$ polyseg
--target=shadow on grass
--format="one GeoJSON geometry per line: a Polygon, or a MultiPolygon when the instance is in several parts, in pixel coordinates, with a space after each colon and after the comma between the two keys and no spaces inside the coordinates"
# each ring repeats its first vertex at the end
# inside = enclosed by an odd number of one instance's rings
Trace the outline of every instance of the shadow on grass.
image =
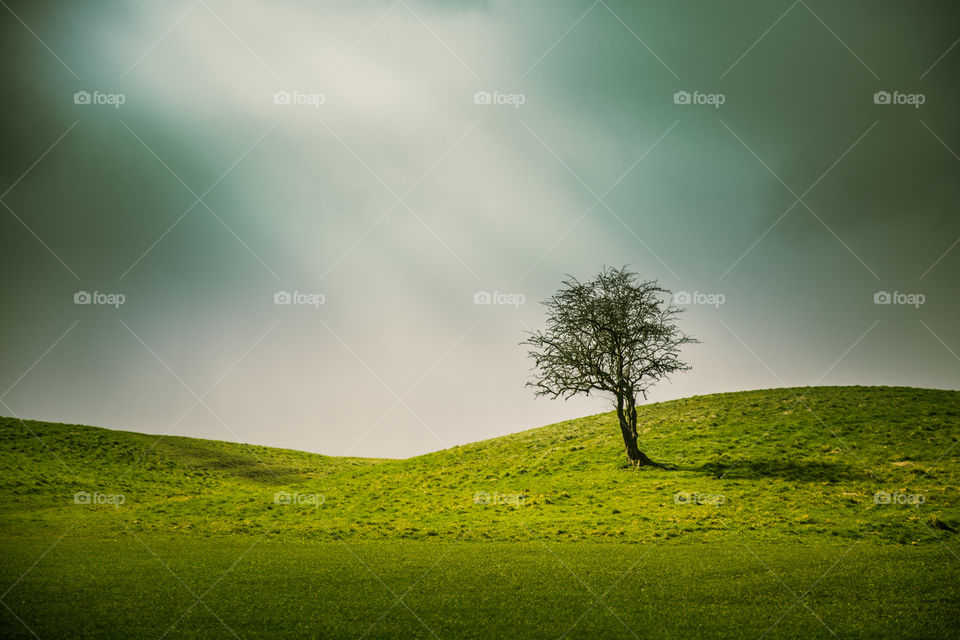
{"type": "Polygon", "coordinates": [[[736,479],[751,479],[776,478],[804,482],[828,482],[844,480],[863,479],[867,477],[864,473],[847,465],[831,462],[824,462],[801,460],[758,459],[707,463],[698,467],[687,467],[681,469],[708,473],[717,478],[736,479]]]}
{"type": "MultiPolygon", "coordinates": [[[[708,474],[716,478],[737,479],[748,479],[777,478],[802,482],[833,482],[843,480],[861,480],[870,477],[867,473],[845,464],[804,460],[755,459],[757,460],[737,460],[709,462],[698,466],[678,465],[667,463],[640,467],[639,470],[682,471],[708,474]]],[[[622,463],[619,469],[638,469],[628,463],[622,463]]]]}
{"type": "Polygon", "coordinates": [[[308,477],[299,470],[286,468],[280,464],[261,460],[252,453],[237,454],[225,451],[219,448],[194,445],[189,447],[181,447],[174,451],[179,459],[180,465],[219,472],[227,476],[234,476],[268,484],[287,483],[303,481],[308,477]]]}

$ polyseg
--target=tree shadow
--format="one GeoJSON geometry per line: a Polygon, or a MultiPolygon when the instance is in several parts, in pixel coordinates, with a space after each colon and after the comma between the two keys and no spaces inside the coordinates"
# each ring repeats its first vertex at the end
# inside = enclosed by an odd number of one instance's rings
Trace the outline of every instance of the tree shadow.
{"type": "Polygon", "coordinates": [[[677,470],[686,470],[707,473],[717,478],[732,479],[750,479],[777,478],[801,482],[835,482],[843,480],[858,480],[867,478],[866,473],[842,463],[800,460],[757,459],[755,460],[735,460],[728,462],[711,462],[695,467],[672,467],[677,470]]]}

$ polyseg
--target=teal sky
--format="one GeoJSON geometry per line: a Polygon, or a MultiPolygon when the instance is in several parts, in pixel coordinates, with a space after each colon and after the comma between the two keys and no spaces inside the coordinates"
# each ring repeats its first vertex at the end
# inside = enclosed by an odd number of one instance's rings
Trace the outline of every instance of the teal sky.
{"type": "Polygon", "coordinates": [[[626,265],[691,299],[682,324],[703,342],[685,352],[694,370],[656,388],[650,401],[731,390],[821,384],[889,384],[957,389],[960,384],[960,159],[959,10],[951,2],[498,2],[286,2],[42,3],[5,0],[0,10],[3,97],[0,229],[3,298],[0,415],[258,443],[335,454],[402,457],[608,409],[604,398],[548,402],[525,389],[529,365],[519,341],[544,320],[540,303],[567,274],[587,278],[605,265],[626,265]],[[123,305],[74,304],[79,291],[123,295],[123,305]],[[514,304],[474,304],[479,291],[513,294],[514,304]],[[274,304],[280,291],[312,295],[320,304],[274,304]],[[897,293],[890,304],[874,304],[877,292],[897,293]]]}

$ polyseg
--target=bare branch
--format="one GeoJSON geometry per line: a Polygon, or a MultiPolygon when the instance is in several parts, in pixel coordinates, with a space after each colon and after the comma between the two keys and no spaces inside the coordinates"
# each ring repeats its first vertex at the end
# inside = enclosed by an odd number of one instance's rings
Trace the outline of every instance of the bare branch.
{"type": "Polygon", "coordinates": [[[538,396],[569,398],[576,395],[600,391],[611,393],[627,440],[627,433],[636,444],[636,402],[638,394],[645,399],[650,387],[674,373],[689,370],[690,366],[681,359],[681,348],[699,341],[680,330],[675,319],[682,310],[669,303],[670,292],[651,280],[642,282],[637,275],[623,268],[603,268],[593,280],[582,282],[571,276],[567,276],[558,292],[542,303],[547,309],[546,329],[530,332],[523,344],[531,347],[528,353],[533,361],[533,378],[528,384],[538,396]]]}

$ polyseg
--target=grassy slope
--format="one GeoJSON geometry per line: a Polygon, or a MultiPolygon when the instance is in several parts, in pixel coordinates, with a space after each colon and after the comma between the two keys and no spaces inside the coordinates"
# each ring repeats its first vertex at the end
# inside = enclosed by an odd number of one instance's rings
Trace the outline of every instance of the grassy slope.
{"type": "Polygon", "coordinates": [[[190,438],[165,438],[86,427],[0,419],[0,584],[6,585],[0,610],[0,637],[142,638],[301,637],[432,638],[756,638],[954,638],[960,613],[956,547],[958,516],[960,393],[903,388],[818,388],[721,394],[643,407],[644,446],[653,457],[674,463],[678,470],[626,470],[613,416],[593,416],[405,460],[349,459],[190,438]],[[877,489],[924,494],[923,506],[873,505],[877,489]],[[121,507],[73,504],[77,490],[125,494],[121,507]],[[274,504],[275,491],[324,494],[322,507],[274,504]],[[673,503],[677,490],[726,496],[721,506],[673,503]],[[525,495],[519,506],[474,504],[477,492],[525,495]]]}
{"type": "Polygon", "coordinates": [[[615,416],[601,414],[404,460],[337,458],[280,449],[176,437],[167,438],[81,426],[0,419],[0,533],[13,536],[58,535],[71,526],[75,535],[108,536],[127,531],[157,534],[263,534],[290,538],[440,538],[467,540],[711,541],[735,536],[762,541],[826,542],[865,538],[904,543],[956,540],[951,529],[960,529],[960,445],[951,449],[960,437],[960,392],[886,387],[821,387],[715,394],[640,407],[641,445],[652,458],[676,464],[677,470],[625,469],[615,416]],[[78,490],[125,494],[123,506],[75,505],[71,496],[78,490]],[[874,505],[873,494],[879,490],[924,495],[923,505],[874,505]],[[324,495],[323,506],[276,504],[273,499],[277,491],[324,495]],[[674,503],[676,491],[725,496],[721,506],[674,503]],[[476,492],[522,497],[522,504],[475,504],[476,492]]]}

